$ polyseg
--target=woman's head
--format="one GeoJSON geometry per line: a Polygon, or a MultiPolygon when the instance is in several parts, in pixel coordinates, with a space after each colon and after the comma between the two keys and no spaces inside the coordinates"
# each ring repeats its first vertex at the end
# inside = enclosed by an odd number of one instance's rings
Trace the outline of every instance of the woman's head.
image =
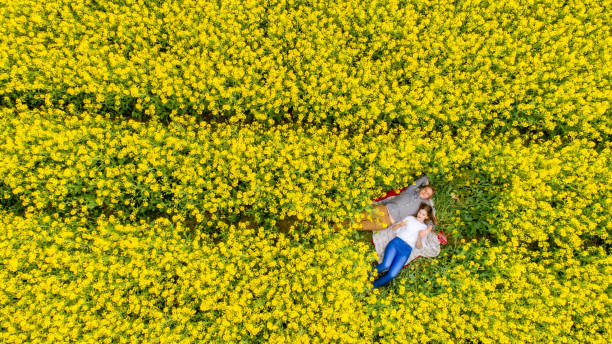
{"type": "Polygon", "coordinates": [[[431,206],[425,203],[421,203],[418,210],[415,215],[414,215],[417,220],[421,222],[425,222],[427,220],[431,220],[435,226],[436,222],[436,220],[434,215],[433,214],[433,210],[431,206]]]}

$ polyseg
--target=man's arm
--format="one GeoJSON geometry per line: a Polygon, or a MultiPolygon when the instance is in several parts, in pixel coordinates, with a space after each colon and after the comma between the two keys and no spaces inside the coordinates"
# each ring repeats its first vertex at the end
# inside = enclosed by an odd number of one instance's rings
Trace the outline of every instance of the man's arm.
{"type": "Polygon", "coordinates": [[[424,175],[416,180],[414,184],[419,188],[429,184],[429,183],[428,179],[426,175],[424,175]]]}
{"type": "Polygon", "coordinates": [[[427,176],[423,176],[419,178],[415,181],[415,182],[407,187],[406,191],[410,190],[414,190],[415,191],[420,188],[428,184],[428,181],[427,176]]]}

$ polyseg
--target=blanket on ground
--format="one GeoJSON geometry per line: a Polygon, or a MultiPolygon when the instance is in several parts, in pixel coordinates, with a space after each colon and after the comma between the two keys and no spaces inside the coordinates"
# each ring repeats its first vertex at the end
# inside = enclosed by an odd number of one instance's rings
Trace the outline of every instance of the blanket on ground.
{"type": "MultiPolygon", "coordinates": [[[[422,248],[413,248],[409,257],[406,263],[406,265],[419,256],[430,258],[435,257],[440,253],[440,241],[437,234],[433,232],[429,232],[422,240],[422,248]]],[[[378,264],[382,263],[386,247],[392,239],[393,240],[396,236],[396,231],[392,230],[390,226],[385,229],[376,231],[372,231],[372,241],[378,257],[379,257],[378,264]]]]}

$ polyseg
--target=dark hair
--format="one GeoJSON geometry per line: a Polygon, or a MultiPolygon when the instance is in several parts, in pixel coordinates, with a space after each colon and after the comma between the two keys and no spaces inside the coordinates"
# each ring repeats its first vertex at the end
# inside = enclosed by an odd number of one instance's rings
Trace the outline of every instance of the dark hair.
{"type": "Polygon", "coordinates": [[[428,218],[432,221],[434,225],[437,225],[437,221],[433,213],[433,208],[429,205],[427,203],[421,202],[417,211],[414,215],[415,218],[421,209],[425,209],[427,213],[428,218]]]}

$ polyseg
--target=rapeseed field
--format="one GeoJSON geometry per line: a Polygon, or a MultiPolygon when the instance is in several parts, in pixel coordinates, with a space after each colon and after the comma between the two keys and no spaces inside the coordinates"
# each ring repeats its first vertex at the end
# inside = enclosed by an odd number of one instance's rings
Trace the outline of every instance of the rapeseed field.
{"type": "Polygon", "coordinates": [[[498,343],[608,343],[612,324],[610,313],[612,174],[611,1],[398,1],[140,1],[134,0],[0,1],[0,236],[0,342],[5,343],[498,343]],[[387,285],[367,294],[367,275],[377,258],[368,234],[350,226],[337,231],[331,226],[361,213],[376,198],[409,185],[423,173],[437,189],[434,197],[440,229],[449,237],[437,258],[418,258],[387,285]]]}

